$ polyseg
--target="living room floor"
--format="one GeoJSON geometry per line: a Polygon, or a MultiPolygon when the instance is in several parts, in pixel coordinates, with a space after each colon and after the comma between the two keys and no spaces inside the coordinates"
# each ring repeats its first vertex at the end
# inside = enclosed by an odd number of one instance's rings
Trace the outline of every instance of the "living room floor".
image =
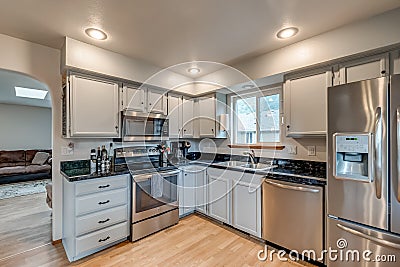
{"type": "Polygon", "coordinates": [[[282,262],[278,260],[262,262],[257,259],[257,252],[263,248],[263,244],[252,239],[232,229],[213,222],[201,216],[191,215],[180,220],[179,224],[134,243],[127,241],[78,261],[70,264],[67,259],[61,243],[53,246],[49,244],[5,260],[0,261],[0,265],[4,267],[25,266],[64,266],[68,265],[75,266],[259,266],[282,267],[299,267],[304,265],[292,262],[282,262]]]}
{"type": "Polygon", "coordinates": [[[51,244],[51,212],[46,203],[46,193],[38,193],[29,195],[9,198],[4,199],[0,199],[0,266],[3,266],[2,261],[12,257],[19,257],[19,254],[25,251],[33,249],[47,244],[51,244]]]}

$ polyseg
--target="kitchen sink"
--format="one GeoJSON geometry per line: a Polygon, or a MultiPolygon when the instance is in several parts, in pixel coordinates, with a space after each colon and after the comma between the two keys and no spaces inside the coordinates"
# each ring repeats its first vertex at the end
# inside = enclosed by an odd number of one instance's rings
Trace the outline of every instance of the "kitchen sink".
{"type": "Polygon", "coordinates": [[[217,163],[217,165],[227,167],[231,167],[240,169],[255,170],[268,170],[273,168],[277,166],[266,163],[255,163],[257,164],[248,163],[241,161],[227,161],[223,162],[217,163]]]}
{"type": "Polygon", "coordinates": [[[229,167],[240,167],[244,164],[246,164],[245,162],[241,161],[227,161],[223,162],[217,163],[217,165],[229,167]]]}

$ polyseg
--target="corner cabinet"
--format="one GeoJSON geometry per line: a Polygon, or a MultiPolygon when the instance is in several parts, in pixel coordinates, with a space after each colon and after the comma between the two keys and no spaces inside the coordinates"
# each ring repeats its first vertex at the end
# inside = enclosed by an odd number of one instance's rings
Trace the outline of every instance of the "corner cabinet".
{"type": "Polygon", "coordinates": [[[220,115],[227,113],[227,98],[225,94],[217,93],[212,95],[204,97],[198,99],[197,108],[197,116],[199,127],[198,133],[198,137],[203,138],[209,137],[210,138],[227,138],[227,134],[220,126],[220,115]]]}
{"type": "Polygon", "coordinates": [[[285,80],[284,89],[284,107],[286,131],[286,136],[291,137],[322,137],[326,136],[327,99],[327,88],[332,85],[333,73],[331,69],[327,70],[323,70],[288,79],[285,80]]]}
{"type": "Polygon", "coordinates": [[[111,138],[119,136],[119,84],[114,82],[75,74],[69,76],[69,80],[68,87],[64,89],[63,104],[63,133],[64,137],[80,137],[111,138]]]}

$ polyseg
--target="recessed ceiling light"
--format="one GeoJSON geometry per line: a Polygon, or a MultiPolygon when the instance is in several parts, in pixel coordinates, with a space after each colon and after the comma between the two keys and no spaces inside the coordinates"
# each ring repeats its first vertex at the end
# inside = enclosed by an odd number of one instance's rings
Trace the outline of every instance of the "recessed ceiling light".
{"type": "Polygon", "coordinates": [[[107,38],[107,34],[103,31],[99,29],[93,28],[87,28],[85,31],[86,34],[90,37],[97,40],[106,40],[107,38]]]}
{"type": "Polygon", "coordinates": [[[248,85],[243,85],[242,88],[245,89],[250,89],[254,88],[254,85],[246,84],[248,85]]]}
{"type": "Polygon", "coordinates": [[[48,92],[49,91],[43,90],[35,89],[20,87],[15,87],[16,96],[19,97],[29,98],[38,99],[44,99],[46,96],[48,92]]]}
{"type": "Polygon", "coordinates": [[[299,29],[295,27],[288,27],[290,28],[285,28],[281,30],[277,33],[277,37],[281,39],[284,39],[292,37],[298,33],[299,29]]]}
{"type": "Polygon", "coordinates": [[[196,67],[192,67],[188,69],[188,72],[191,74],[196,74],[200,73],[200,69],[196,67]]]}

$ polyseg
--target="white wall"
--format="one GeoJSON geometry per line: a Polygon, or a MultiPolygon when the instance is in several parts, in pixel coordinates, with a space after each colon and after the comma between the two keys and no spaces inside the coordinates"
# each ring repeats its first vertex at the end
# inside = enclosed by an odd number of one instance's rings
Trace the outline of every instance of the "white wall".
{"type": "Polygon", "coordinates": [[[42,107],[26,106],[20,105],[0,104],[0,138],[1,142],[0,146],[0,150],[36,149],[51,149],[52,137],[51,138],[52,126],[52,114],[51,109],[42,107]]]}

